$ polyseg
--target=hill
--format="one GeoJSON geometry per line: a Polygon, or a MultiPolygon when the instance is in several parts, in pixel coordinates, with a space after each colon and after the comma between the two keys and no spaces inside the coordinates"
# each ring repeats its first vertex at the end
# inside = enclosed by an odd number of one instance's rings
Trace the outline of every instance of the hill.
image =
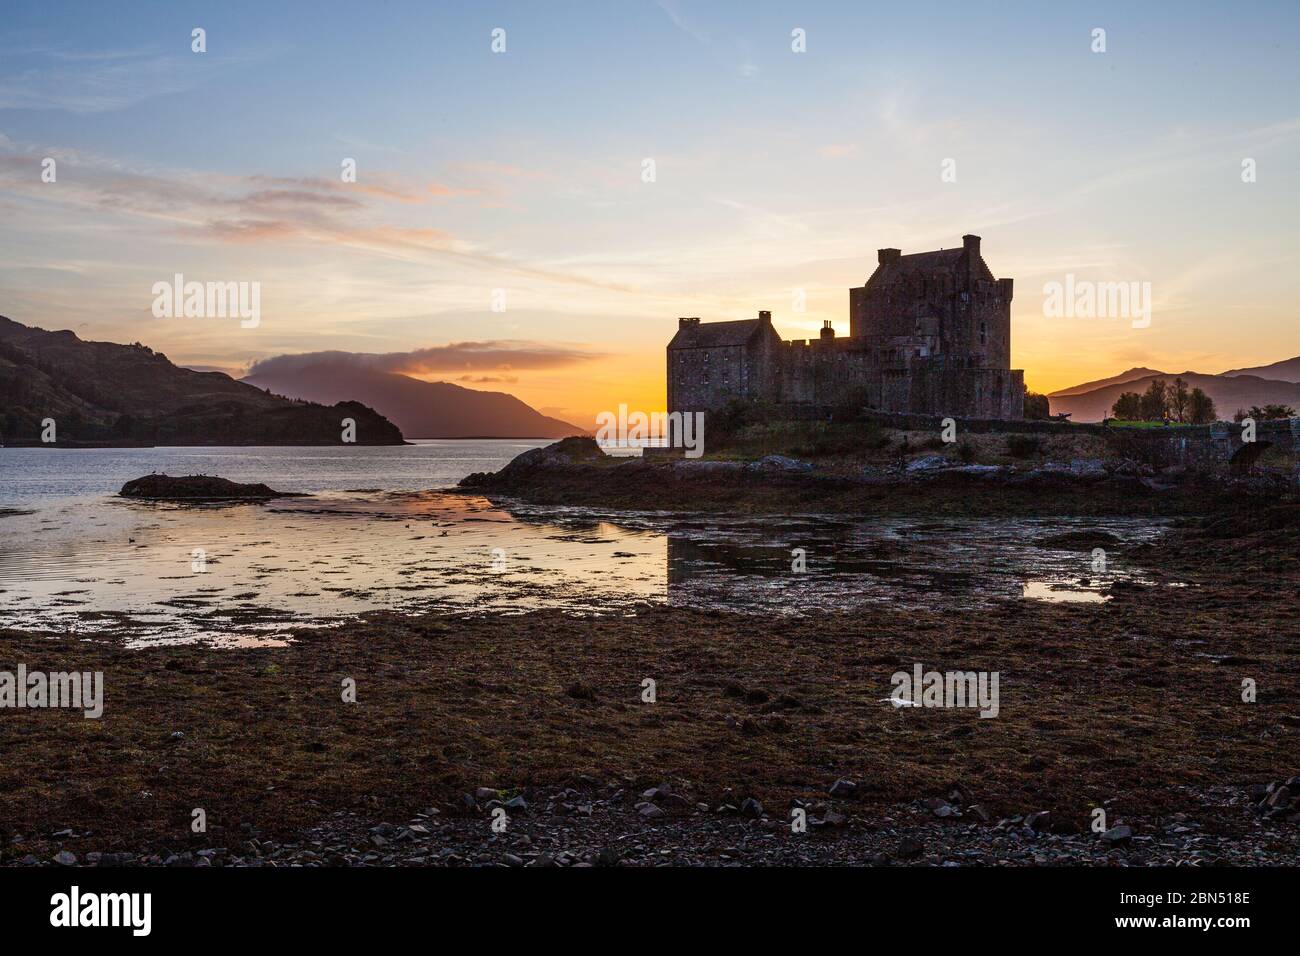
{"type": "Polygon", "coordinates": [[[1237,409],[1276,403],[1287,404],[1300,409],[1300,384],[1284,381],[1271,380],[1245,374],[1210,375],[1188,371],[1174,374],[1156,373],[1080,392],[1082,386],[1053,392],[1048,396],[1052,414],[1067,412],[1075,422],[1096,422],[1108,417],[1117,398],[1125,391],[1144,392],[1153,380],[1162,379],[1171,384],[1176,376],[1184,379],[1190,388],[1200,388],[1213,399],[1219,419],[1230,419],[1237,409]]]}
{"type": "Polygon", "coordinates": [[[270,389],[276,393],[313,401],[326,402],[347,398],[361,401],[383,412],[410,438],[560,438],[582,433],[584,429],[544,415],[507,393],[479,391],[444,382],[427,382],[401,374],[369,368],[347,357],[324,357],[310,362],[269,360],[255,366],[242,382],[270,389]]]}
{"type": "Polygon", "coordinates": [[[1225,376],[1233,376],[1252,375],[1264,379],[1296,383],[1300,381],[1300,356],[1263,366],[1225,371],[1221,374],[1225,376]]]}
{"type": "Polygon", "coordinates": [[[0,441],[8,443],[40,442],[43,419],[55,419],[58,444],[94,443],[109,444],[209,445],[342,444],[344,418],[356,421],[356,444],[387,445],[404,443],[401,432],[389,421],[361,403],[345,402],[331,407],[274,396],[219,372],[200,372],[178,367],[146,346],[83,341],[70,331],[45,331],[0,317],[0,441]]]}
{"type": "Polygon", "coordinates": [[[1111,377],[1081,384],[1049,393],[1049,397],[1063,396],[1080,394],[1111,385],[1116,385],[1154,376],[1162,376],[1166,374],[1159,370],[1142,367],[1135,367],[1111,377]]]}

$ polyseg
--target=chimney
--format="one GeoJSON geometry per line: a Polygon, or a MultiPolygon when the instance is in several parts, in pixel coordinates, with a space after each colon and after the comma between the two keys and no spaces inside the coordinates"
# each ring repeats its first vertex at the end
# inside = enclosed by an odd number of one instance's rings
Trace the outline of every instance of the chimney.
{"type": "Polygon", "coordinates": [[[980,236],[968,234],[962,237],[963,241],[963,246],[966,253],[972,256],[980,256],[980,236]]]}
{"type": "Polygon", "coordinates": [[[771,325],[771,311],[760,310],[758,314],[758,320],[761,325],[771,325]]]}
{"type": "Polygon", "coordinates": [[[878,249],[878,262],[882,265],[897,261],[901,255],[901,250],[892,248],[878,249]]]}
{"type": "Polygon", "coordinates": [[[700,321],[699,317],[679,317],[679,329],[694,325],[698,325],[700,321]]]}
{"type": "Polygon", "coordinates": [[[820,331],[820,338],[823,343],[835,340],[835,332],[831,320],[824,320],[823,325],[820,331]]]}

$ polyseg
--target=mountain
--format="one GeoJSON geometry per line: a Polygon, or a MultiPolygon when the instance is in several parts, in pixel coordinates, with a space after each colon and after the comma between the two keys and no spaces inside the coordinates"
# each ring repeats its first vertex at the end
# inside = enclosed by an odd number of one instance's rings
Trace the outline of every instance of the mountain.
{"type": "Polygon", "coordinates": [[[273,396],[219,372],[200,372],[174,366],[166,357],[139,343],[131,345],[84,341],[70,331],[45,331],[0,317],[0,442],[40,442],[45,418],[55,419],[57,444],[87,442],[110,444],[209,445],[343,444],[343,418],[354,420],[356,444],[375,445],[403,444],[399,428],[370,408],[353,401],[330,407],[273,396]]]}
{"type": "Polygon", "coordinates": [[[1121,384],[1150,376],[1158,376],[1166,374],[1158,370],[1142,367],[1135,367],[1111,377],[1078,385],[1068,388],[1049,393],[1049,397],[1079,394],[1109,385],[1121,384]]]}
{"type": "Polygon", "coordinates": [[[1221,374],[1225,376],[1233,376],[1252,375],[1265,379],[1295,383],[1300,381],[1300,356],[1263,366],[1225,371],[1221,374]]]}
{"type": "Polygon", "coordinates": [[[1264,379],[1254,375],[1238,374],[1211,375],[1188,371],[1176,374],[1156,373],[1083,391],[1087,386],[1078,386],[1050,393],[1049,402],[1052,414],[1067,412],[1073,421],[1082,422],[1100,421],[1109,416],[1115,401],[1123,391],[1143,393],[1154,379],[1164,379],[1170,386],[1177,376],[1188,382],[1189,389],[1199,387],[1213,399],[1219,419],[1230,419],[1237,409],[1279,403],[1300,408],[1300,383],[1264,379]]]}
{"type": "Polygon", "coordinates": [[[370,368],[347,357],[326,358],[303,365],[273,360],[255,366],[242,382],[268,388],[274,393],[315,401],[333,401],[343,398],[356,399],[380,410],[410,438],[560,438],[584,433],[582,428],[544,415],[507,393],[478,391],[444,382],[427,382],[404,375],[370,368]]]}

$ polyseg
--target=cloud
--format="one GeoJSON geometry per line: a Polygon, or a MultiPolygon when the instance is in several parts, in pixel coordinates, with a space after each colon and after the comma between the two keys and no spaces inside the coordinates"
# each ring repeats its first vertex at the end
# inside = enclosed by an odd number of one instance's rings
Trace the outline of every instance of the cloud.
{"type": "Polygon", "coordinates": [[[702,45],[709,45],[710,41],[709,35],[700,30],[681,13],[675,0],[656,0],[656,4],[668,17],[674,26],[702,45]]]}
{"type": "Polygon", "coordinates": [[[848,157],[857,153],[858,148],[856,144],[828,144],[821,147],[818,152],[821,157],[829,159],[836,159],[848,157]]]}
{"type": "Polygon", "coordinates": [[[570,347],[518,340],[496,340],[479,342],[456,342],[404,352],[384,353],[358,353],[342,351],[326,351],[276,356],[254,362],[249,371],[249,376],[267,376],[296,372],[311,366],[325,364],[418,376],[450,372],[464,372],[461,381],[516,381],[512,378],[471,377],[471,373],[550,369],[603,358],[603,354],[570,347]]]}
{"type": "MultiPolygon", "coordinates": [[[[438,228],[393,225],[382,222],[389,211],[373,200],[391,199],[406,203],[433,202],[478,191],[434,182],[409,184],[379,171],[360,177],[365,181],[351,184],[318,177],[228,176],[126,168],[112,160],[54,149],[18,145],[7,139],[0,141],[0,186],[27,198],[87,211],[133,216],[161,224],[174,235],[190,241],[245,245],[263,243],[329,246],[362,251],[405,262],[427,263],[434,258],[449,259],[458,264],[534,279],[622,293],[634,292],[630,287],[519,260],[456,237],[438,228]],[[61,165],[57,188],[40,180],[40,156],[54,156],[61,165]],[[65,175],[64,163],[76,168],[76,175],[65,175]]],[[[80,215],[78,228],[96,229],[80,215]]]]}
{"type": "Polygon", "coordinates": [[[248,62],[248,56],[222,57],[186,53],[161,55],[149,52],[124,50],[90,53],[44,49],[30,49],[6,58],[11,64],[25,58],[33,61],[28,67],[13,69],[0,78],[0,109],[31,110],[63,110],[82,115],[121,110],[153,97],[187,92],[226,68],[248,62]]]}

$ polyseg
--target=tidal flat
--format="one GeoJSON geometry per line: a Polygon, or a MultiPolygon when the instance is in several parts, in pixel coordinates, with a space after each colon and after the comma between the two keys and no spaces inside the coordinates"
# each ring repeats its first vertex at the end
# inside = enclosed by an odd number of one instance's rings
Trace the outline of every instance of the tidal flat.
{"type": "MultiPolygon", "coordinates": [[[[1300,769],[1298,506],[1225,498],[1150,535],[1125,538],[1114,528],[1040,528],[1020,534],[1086,560],[1095,534],[1117,535],[1109,550],[1129,573],[1106,584],[1102,601],[1041,601],[1011,593],[955,604],[811,606],[789,613],[633,599],[595,614],[545,606],[520,612],[370,609],[327,628],[279,622],[284,646],[248,647],[139,641],[124,633],[0,631],[6,657],[32,669],[104,671],[105,713],[96,721],[65,710],[3,713],[0,820],[3,863],[46,863],[63,851],[83,862],[282,865],[290,863],[530,864],[601,862],[1108,863],[1295,863],[1299,815],[1280,790],[1300,769]],[[896,708],[888,702],[891,674],[920,662],[927,668],[999,672],[1001,702],[995,720],[963,708],[896,708]],[[1097,808],[1130,832],[1104,841],[1089,828],[1097,808]],[[808,833],[791,832],[791,811],[804,808],[815,823],[808,833]],[[510,826],[498,835],[490,826],[494,808],[509,808],[510,826]],[[190,829],[195,807],[206,811],[206,833],[190,829]],[[342,699],[347,681],[355,681],[355,703],[342,699]]],[[[589,539],[610,534],[597,526],[568,532],[589,539]]],[[[403,540],[413,531],[391,521],[384,525],[403,540]]]]}

